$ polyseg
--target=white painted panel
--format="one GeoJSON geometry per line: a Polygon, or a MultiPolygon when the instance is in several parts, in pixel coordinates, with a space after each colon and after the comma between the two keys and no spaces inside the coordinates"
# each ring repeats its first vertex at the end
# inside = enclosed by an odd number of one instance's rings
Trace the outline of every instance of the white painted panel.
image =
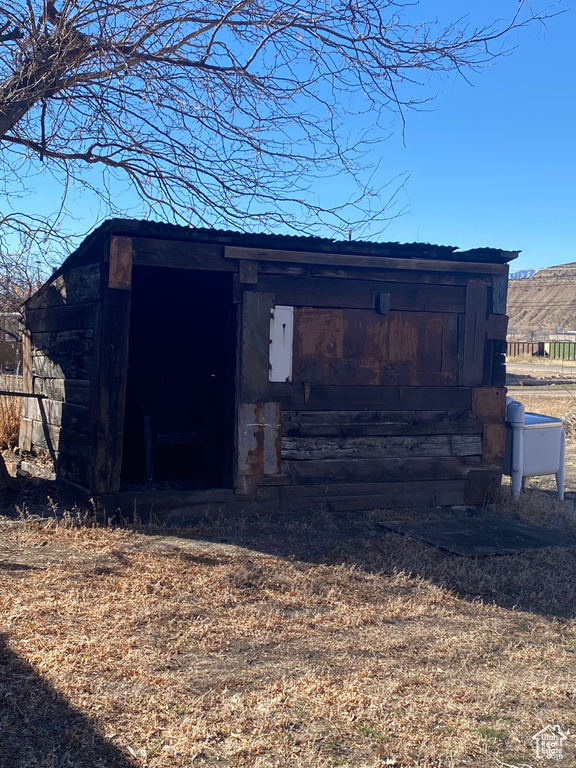
{"type": "Polygon", "coordinates": [[[275,306],[271,311],[269,361],[270,365],[269,374],[269,380],[273,382],[283,382],[292,380],[293,347],[293,326],[294,308],[290,306],[275,306]]]}

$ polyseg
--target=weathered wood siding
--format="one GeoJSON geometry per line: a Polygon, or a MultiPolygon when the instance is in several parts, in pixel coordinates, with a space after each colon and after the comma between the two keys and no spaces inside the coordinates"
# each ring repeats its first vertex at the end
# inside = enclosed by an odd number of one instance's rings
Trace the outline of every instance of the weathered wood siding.
{"type": "Polygon", "coordinates": [[[24,402],[20,446],[24,449],[39,448],[48,450],[58,475],[89,488],[92,468],[92,431],[90,419],[90,397],[95,333],[100,303],[101,268],[99,263],[89,263],[70,269],[51,280],[27,302],[25,313],[26,329],[24,351],[24,390],[45,396],[41,398],[26,398],[24,402]]]}
{"type": "Polygon", "coordinates": [[[243,510],[263,504],[270,510],[320,509],[347,510],[381,507],[481,503],[499,486],[504,446],[506,298],[508,265],[486,261],[492,257],[477,251],[454,261],[417,247],[374,247],[372,253],[345,253],[325,241],[318,252],[279,250],[235,245],[235,236],[217,232],[205,242],[152,235],[117,236],[112,228],[58,273],[27,303],[24,342],[24,387],[46,397],[26,400],[21,445],[48,448],[59,474],[101,495],[119,492],[133,266],[231,272],[234,301],[238,306],[234,489],[205,490],[200,498],[243,510]],[[269,381],[270,312],[276,306],[294,307],[291,381],[269,381]]]}
{"type": "MultiPolygon", "coordinates": [[[[500,272],[493,274],[488,264],[485,275],[477,268],[460,272],[422,267],[422,271],[376,269],[372,258],[364,269],[263,261],[250,270],[250,302],[261,292],[263,301],[295,307],[292,383],[268,383],[265,377],[266,362],[242,367],[260,403],[272,402],[281,414],[280,471],[265,472],[260,461],[258,485],[279,486],[279,507],[288,510],[304,505],[311,508],[350,509],[389,506],[478,503],[486,499],[500,483],[504,438],[504,371],[501,358],[506,329],[500,272]]],[[[248,258],[249,249],[241,249],[240,260],[248,258]]],[[[264,357],[264,344],[255,345],[264,357]]],[[[226,249],[229,257],[239,251],[226,249]]]]}

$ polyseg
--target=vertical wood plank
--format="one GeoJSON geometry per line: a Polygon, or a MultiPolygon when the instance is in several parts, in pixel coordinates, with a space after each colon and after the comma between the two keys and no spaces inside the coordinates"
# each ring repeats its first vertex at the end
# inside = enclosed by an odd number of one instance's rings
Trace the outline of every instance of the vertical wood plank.
{"type": "Polygon", "coordinates": [[[93,412],[94,424],[94,459],[91,492],[96,494],[117,492],[120,485],[125,410],[131,294],[130,283],[125,267],[132,259],[132,242],[130,238],[112,238],[110,258],[117,258],[117,264],[122,264],[120,285],[111,285],[110,274],[103,289],[101,322],[97,372],[93,392],[96,399],[93,412]]]}
{"type": "Polygon", "coordinates": [[[506,314],[508,284],[508,272],[505,274],[494,274],[492,277],[492,312],[499,314],[506,314]]]}
{"type": "Polygon", "coordinates": [[[249,291],[244,291],[242,310],[242,327],[240,386],[240,402],[245,403],[254,403],[266,401],[270,392],[269,369],[270,318],[274,300],[274,294],[249,291]]]}
{"type": "Polygon", "coordinates": [[[487,286],[485,282],[480,280],[472,280],[468,283],[466,294],[465,328],[464,341],[463,380],[463,386],[475,386],[483,383],[485,345],[487,310],[487,286]]]}
{"type": "Polygon", "coordinates": [[[239,282],[242,284],[254,284],[258,283],[258,264],[256,261],[242,260],[239,263],[239,282]]]}
{"type": "Polygon", "coordinates": [[[108,287],[114,289],[131,290],[131,282],[133,255],[132,239],[127,237],[115,236],[111,237],[108,282],[108,287]]]}
{"type": "MultiPolygon", "coordinates": [[[[442,371],[456,373],[458,368],[458,316],[451,313],[445,313],[442,317],[442,371]]],[[[456,379],[452,382],[456,384],[456,379]]]]}
{"type": "MultiPolygon", "coordinates": [[[[21,352],[22,356],[22,382],[23,392],[28,393],[33,393],[33,387],[32,356],[30,331],[26,328],[22,334],[21,352]]],[[[19,450],[30,451],[32,446],[32,435],[33,423],[32,419],[28,418],[28,411],[30,398],[23,398],[24,403],[23,405],[21,422],[20,426],[19,443],[19,450]]]]}

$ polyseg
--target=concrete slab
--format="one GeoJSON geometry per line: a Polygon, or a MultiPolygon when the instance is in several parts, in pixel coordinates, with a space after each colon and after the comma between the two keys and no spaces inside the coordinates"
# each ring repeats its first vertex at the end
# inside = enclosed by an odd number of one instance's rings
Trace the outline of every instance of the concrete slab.
{"type": "Polygon", "coordinates": [[[402,521],[379,521],[379,525],[388,530],[419,539],[440,549],[462,556],[471,557],[512,554],[551,547],[576,547],[576,538],[564,532],[529,525],[519,520],[470,510],[469,512],[460,513],[434,520],[406,522],[402,521]]]}

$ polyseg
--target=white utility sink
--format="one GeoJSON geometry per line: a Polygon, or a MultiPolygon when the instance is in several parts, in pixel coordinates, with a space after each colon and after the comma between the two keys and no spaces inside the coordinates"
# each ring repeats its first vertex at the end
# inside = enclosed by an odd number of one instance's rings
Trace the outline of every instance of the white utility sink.
{"type": "Polygon", "coordinates": [[[513,498],[518,500],[525,477],[555,474],[559,500],[564,498],[565,433],[561,419],[540,414],[526,412],[522,403],[507,396],[506,417],[506,444],[503,468],[504,473],[511,476],[513,498]]]}

